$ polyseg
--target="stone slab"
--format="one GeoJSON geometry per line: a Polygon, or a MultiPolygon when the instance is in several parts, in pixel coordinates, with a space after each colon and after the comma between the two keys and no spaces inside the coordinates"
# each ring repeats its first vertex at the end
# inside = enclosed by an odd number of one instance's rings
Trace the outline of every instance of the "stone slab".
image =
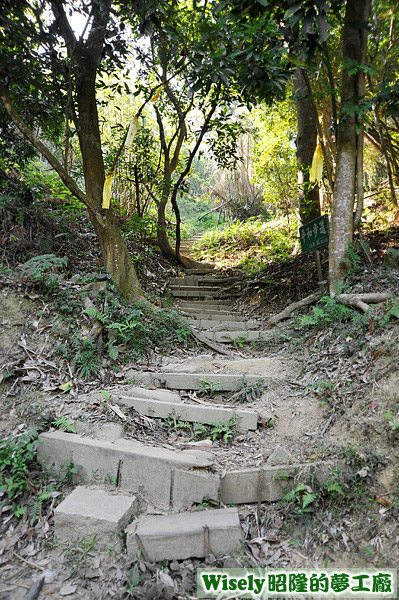
{"type": "Polygon", "coordinates": [[[206,538],[209,534],[209,549],[214,555],[225,554],[240,550],[243,536],[240,524],[237,508],[210,510],[158,516],[147,516],[132,524],[132,529],[128,528],[127,539],[127,551],[129,559],[136,559],[139,547],[138,538],[148,560],[156,562],[163,560],[181,560],[193,557],[200,558],[205,557],[206,538]]]}
{"type": "Polygon", "coordinates": [[[190,509],[193,505],[202,503],[208,500],[218,505],[220,498],[220,475],[203,473],[198,471],[185,471],[176,469],[173,473],[173,482],[171,500],[171,504],[175,510],[185,510],[190,509]]]}
{"type": "Polygon", "coordinates": [[[228,300],[215,300],[209,299],[207,300],[177,300],[177,305],[181,307],[185,307],[195,308],[203,306],[205,309],[206,305],[215,309],[222,308],[227,308],[231,306],[231,302],[228,300]]]}
{"type": "Polygon", "coordinates": [[[208,290],[204,288],[199,287],[195,289],[191,289],[182,287],[183,288],[175,288],[177,289],[171,288],[170,291],[171,295],[177,298],[196,298],[213,299],[218,298],[220,291],[218,287],[216,290],[208,290]]]}
{"type": "Polygon", "coordinates": [[[148,446],[134,440],[126,439],[119,439],[114,442],[95,440],[77,435],[58,431],[40,434],[41,443],[38,456],[40,462],[49,469],[58,469],[68,463],[72,463],[77,469],[75,481],[102,483],[106,481],[111,481],[118,485],[119,489],[134,492],[141,492],[142,496],[156,506],[168,508],[170,504],[172,477],[170,472],[174,469],[190,470],[196,468],[206,469],[212,466],[214,462],[213,455],[209,452],[194,450],[177,451],[161,447],[148,446]]]}
{"type": "Polygon", "coordinates": [[[249,342],[259,340],[267,340],[274,334],[269,330],[254,330],[246,331],[248,330],[234,331],[228,331],[206,332],[202,333],[210,340],[219,343],[233,343],[237,340],[249,342]]]}
{"type": "MultiPolygon", "coordinates": [[[[119,389],[119,393],[120,395],[152,400],[156,400],[173,403],[177,403],[181,401],[181,396],[177,393],[169,390],[155,389],[149,389],[138,387],[131,387],[126,389],[119,389]]],[[[116,396],[113,392],[112,397],[116,396]]]]}
{"type": "MultiPolygon", "coordinates": [[[[150,372],[129,371],[125,376],[135,376],[137,381],[146,386],[152,385],[179,390],[202,390],[204,386],[201,382],[205,381],[218,387],[216,391],[236,391],[243,380],[243,375],[227,374],[214,374],[208,373],[196,374],[165,372],[158,373],[150,372]]],[[[246,383],[254,384],[261,380],[266,385],[271,382],[271,378],[264,376],[245,376],[246,383]]]]}
{"type": "Polygon", "coordinates": [[[190,308],[188,309],[180,309],[179,312],[184,315],[188,316],[185,318],[193,318],[197,320],[217,320],[224,321],[222,320],[231,321],[242,321],[242,316],[234,315],[228,311],[220,310],[207,309],[197,308],[190,308]]]}
{"type": "Polygon", "coordinates": [[[85,539],[86,543],[92,541],[94,537],[93,552],[104,552],[110,548],[122,551],[121,538],[118,534],[124,530],[133,517],[137,509],[137,502],[136,497],[112,493],[103,489],[79,486],[54,510],[54,526],[55,536],[62,545],[66,544],[68,540],[85,539]]]}
{"type": "Polygon", "coordinates": [[[152,417],[159,418],[166,418],[171,415],[178,420],[207,424],[220,422],[221,423],[226,423],[232,418],[237,419],[237,429],[240,431],[257,430],[258,413],[250,410],[238,409],[217,405],[192,404],[174,403],[152,400],[148,400],[120,395],[114,399],[118,403],[136,410],[141,414],[152,417]]]}
{"type": "Polygon", "coordinates": [[[188,321],[190,325],[195,326],[203,330],[207,330],[211,332],[216,332],[220,331],[225,332],[226,330],[231,331],[245,331],[258,329],[262,325],[256,321],[252,321],[238,320],[222,320],[198,318],[198,315],[196,319],[189,319],[188,321]]]}
{"type": "Polygon", "coordinates": [[[223,504],[245,504],[256,503],[260,500],[269,502],[281,500],[294,486],[298,478],[303,480],[305,474],[314,473],[320,482],[336,467],[335,461],[328,461],[324,463],[299,463],[288,465],[266,466],[263,468],[255,468],[231,471],[225,474],[221,479],[221,500],[223,504]]]}

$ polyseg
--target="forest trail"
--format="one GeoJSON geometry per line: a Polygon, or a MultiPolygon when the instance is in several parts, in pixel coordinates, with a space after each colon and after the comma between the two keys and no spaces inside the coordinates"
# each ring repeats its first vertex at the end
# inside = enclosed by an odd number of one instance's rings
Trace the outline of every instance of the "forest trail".
{"type": "Polygon", "coordinates": [[[133,560],[139,551],[149,562],[165,560],[207,559],[212,553],[229,555],[240,551],[245,533],[239,521],[255,518],[262,502],[278,502],[310,472],[320,482],[324,481],[336,466],[335,461],[309,459],[304,450],[303,439],[309,429],[309,418],[314,426],[322,425],[322,414],[315,400],[304,403],[298,400],[297,390],[306,387],[298,383],[299,368],[284,358],[254,351],[252,357],[244,356],[239,349],[255,341],[265,343],[272,334],[261,320],[250,319],[234,309],[227,288],[231,289],[232,280],[215,274],[174,278],[169,281],[169,291],[176,299],[179,312],[188,320],[196,337],[203,337],[216,354],[202,354],[179,362],[168,356],[158,371],[131,369],[126,375],[133,383],[90,393],[79,399],[89,404],[97,402],[106,394],[108,404],[121,420],[121,425],[99,422],[93,429],[78,425],[74,434],[57,431],[41,434],[41,461],[47,467],[60,467],[68,456],[78,471],[80,483],[91,483],[95,472],[96,481],[115,481],[117,486],[109,498],[103,485],[95,492],[85,487],[75,489],[57,509],[54,533],[61,541],[75,531],[88,539],[95,534],[99,550],[107,544],[114,522],[126,520],[132,511],[132,492],[140,503],[134,502],[134,511],[141,513],[126,530],[127,557],[133,560]],[[125,431],[123,425],[129,410],[140,420],[149,417],[166,420],[169,436],[167,444],[154,434],[151,439],[125,431]],[[106,523],[95,507],[105,502],[113,506],[106,523]],[[179,438],[179,427],[193,427],[194,441],[179,438]],[[196,439],[195,433],[201,430],[209,435],[204,439],[196,439]],[[87,504],[93,505],[88,519],[87,504]]]}

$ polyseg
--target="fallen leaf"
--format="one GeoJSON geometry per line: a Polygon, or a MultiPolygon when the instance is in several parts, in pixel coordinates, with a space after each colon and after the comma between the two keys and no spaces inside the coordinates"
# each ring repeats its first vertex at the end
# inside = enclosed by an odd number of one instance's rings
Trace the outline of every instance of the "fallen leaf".
{"type": "Polygon", "coordinates": [[[73,594],[76,591],[77,587],[76,585],[69,584],[64,586],[60,589],[59,593],[61,596],[65,596],[73,594]]]}
{"type": "Polygon", "coordinates": [[[63,392],[67,392],[72,389],[73,385],[72,381],[68,381],[68,382],[62,384],[58,386],[58,389],[62,390],[63,392]]]}

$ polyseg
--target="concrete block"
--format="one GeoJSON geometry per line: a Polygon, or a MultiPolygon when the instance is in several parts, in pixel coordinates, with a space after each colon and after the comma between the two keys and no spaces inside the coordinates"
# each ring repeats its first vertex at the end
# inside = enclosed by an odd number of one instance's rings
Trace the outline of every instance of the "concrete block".
{"type": "MultiPolygon", "coordinates": [[[[167,390],[157,389],[147,389],[139,387],[130,387],[125,389],[119,389],[118,393],[124,397],[129,396],[136,398],[155,400],[163,401],[173,403],[177,403],[181,401],[181,397],[178,393],[167,390]]],[[[115,394],[112,394],[113,399],[115,394]]]]}
{"type": "Polygon", "coordinates": [[[182,560],[192,557],[201,558],[205,557],[205,550],[209,536],[209,550],[216,555],[238,551],[241,547],[242,532],[237,509],[231,508],[157,516],[147,516],[129,526],[127,536],[127,552],[130,559],[135,559],[140,545],[143,549],[147,559],[155,562],[163,560],[182,560]]]}
{"type": "Polygon", "coordinates": [[[132,492],[141,492],[146,499],[156,506],[169,508],[172,482],[171,473],[172,469],[179,469],[188,470],[198,468],[206,469],[212,466],[214,462],[213,456],[210,452],[188,450],[180,451],[175,451],[160,447],[149,446],[133,440],[120,439],[113,443],[85,438],[78,435],[56,431],[49,433],[45,433],[40,436],[41,442],[39,457],[40,462],[45,466],[52,468],[61,466],[66,461],[71,462],[78,468],[77,481],[92,482],[93,480],[97,483],[111,479],[116,482],[121,490],[128,490],[132,492]]]}
{"type": "Polygon", "coordinates": [[[255,321],[231,320],[221,320],[201,318],[197,318],[195,319],[189,319],[190,324],[199,328],[210,332],[223,331],[245,331],[252,330],[256,329],[260,327],[259,323],[255,321]]]}
{"type": "MultiPolygon", "coordinates": [[[[200,390],[204,388],[201,382],[205,381],[216,386],[218,391],[235,391],[243,379],[243,375],[229,374],[210,374],[212,373],[196,374],[164,372],[158,373],[149,372],[129,371],[126,375],[127,377],[134,376],[141,384],[146,386],[153,385],[165,387],[170,389],[185,390],[200,390]]],[[[253,376],[249,375],[244,377],[247,383],[252,384],[261,381],[266,385],[271,382],[271,377],[261,376],[253,376]]]]}
{"type": "Polygon", "coordinates": [[[204,311],[198,312],[197,309],[185,309],[181,312],[188,315],[189,320],[195,321],[202,320],[206,320],[214,324],[220,322],[242,322],[242,317],[233,314],[226,311],[216,311],[210,310],[207,312],[204,311]]]}
{"type": "Polygon", "coordinates": [[[282,499],[294,486],[297,482],[302,480],[311,473],[315,475],[317,479],[322,480],[328,476],[327,473],[330,473],[336,465],[333,461],[324,463],[299,463],[288,465],[267,466],[262,469],[257,468],[231,471],[225,474],[221,480],[221,500],[223,504],[236,504],[257,503],[260,497],[262,501],[277,501],[282,499]]]}
{"type": "Polygon", "coordinates": [[[252,410],[236,409],[218,405],[206,405],[175,403],[166,402],[129,397],[119,396],[114,400],[124,406],[135,409],[141,414],[152,417],[165,418],[172,414],[178,420],[207,424],[217,422],[226,423],[232,418],[237,419],[237,429],[240,431],[257,430],[258,414],[252,410]]]}
{"type": "Polygon", "coordinates": [[[173,471],[173,481],[171,499],[171,506],[177,510],[184,510],[189,509],[195,504],[200,504],[205,501],[209,500],[218,503],[220,496],[220,477],[217,475],[204,473],[196,471],[185,471],[177,469],[173,471]]]}
{"type": "Polygon", "coordinates": [[[272,332],[267,330],[258,330],[252,331],[243,330],[241,331],[224,331],[204,333],[204,335],[213,341],[220,343],[231,343],[237,339],[243,339],[249,342],[259,340],[267,340],[272,336],[272,332]]]}
{"type": "Polygon", "coordinates": [[[121,537],[117,534],[123,531],[132,519],[137,508],[137,502],[136,497],[112,493],[106,490],[79,486],[54,510],[54,525],[55,537],[64,545],[68,540],[85,539],[88,543],[96,536],[93,546],[93,552],[103,552],[111,548],[120,552],[122,548],[121,537]]]}
{"type": "Polygon", "coordinates": [[[113,442],[122,437],[124,429],[123,425],[112,422],[101,422],[93,423],[86,421],[77,421],[75,424],[75,430],[78,435],[91,437],[100,440],[113,442]]]}

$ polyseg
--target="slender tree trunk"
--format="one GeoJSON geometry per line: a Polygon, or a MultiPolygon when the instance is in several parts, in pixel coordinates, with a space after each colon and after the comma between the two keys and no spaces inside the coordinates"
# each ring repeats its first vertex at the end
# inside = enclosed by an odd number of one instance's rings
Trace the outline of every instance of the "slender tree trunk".
{"type": "Polygon", "coordinates": [[[105,178],[105,171],[101,145],[101,141],[95,91],[95,84],[97,64],[90,52],[79,51],[78,74],[76,82],[76,94],[78,109],[79,139],[82,156],[86,193],[90,206],[94,207],[95,211],[89,210],[89,215],[100,244],[105,268],[109,272],[116,287],[123,296],[128,299],[143,297],[143,293],[132,261],[124,241],[120,227],[111,209],[102,209],[102,195],[105,178]],[[100,213],[102,217],[101,223],[96,217],[94,213],[100,213]]]}
{"type": "Polygon", "coordinates": [[[296,99],[297,117],[297,151],[298,173],[298,181],[300,189],[299,208],[299,225],[301,226],[320,216],[319,188],[317,184],[313,184],[309,182],[309,178],[310,170],[314,153],[317,143],[317,119],[304,77],[302,68],[297,68],[292,77],[296,99]]]}
{"type": "MultiPolygon", "coordinates": [[[[348,262],[346,254],[353,237],[353,216],[356,175],[357,151],[357,126],[361,126],[362,119],[356,120],[354,108],[359,100],[359,73],[348,74],[350,69],[344,68],[342,75],[340,119],[337,148],[337,163],[335,180],[330,232],[329,259],[330,295],[335,296],[343,282],[348,268],[348,262]]],[[[343,34],[343,58],[351,64],[360,65],[364,64],[365,46],[367,42],[367,28],[370,6],[370,0],[347,0],[343,34]]]]}

